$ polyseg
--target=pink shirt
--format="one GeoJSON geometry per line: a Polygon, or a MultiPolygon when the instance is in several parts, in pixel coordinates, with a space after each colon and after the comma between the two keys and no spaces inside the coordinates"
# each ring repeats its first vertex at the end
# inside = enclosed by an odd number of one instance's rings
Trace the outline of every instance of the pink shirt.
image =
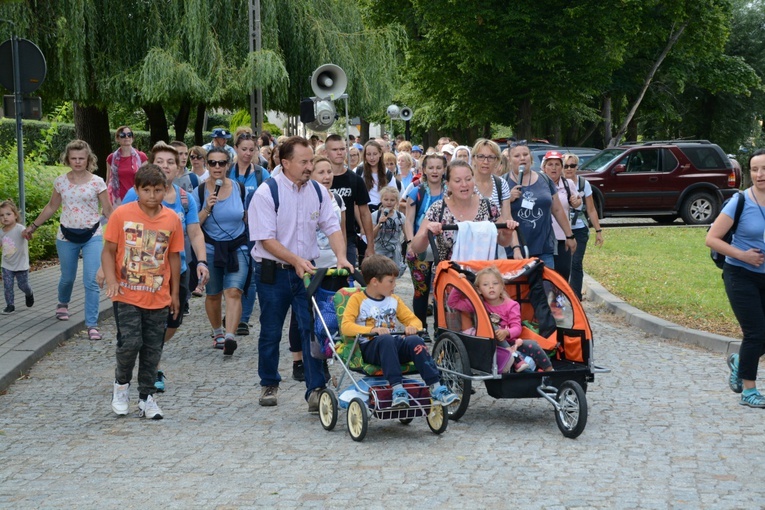
{"type": "MultiPolygon", "coordinates": [[[[505,328],[509,330],[507,341],[514,340],[520,337],[522,329],[520,307],[519,303],[507,297],[500,305],[495,306],[488,303],[484,302],[486,309],[495,328],[505,328]]],[[[449,295],[447,301],[447,305],[453,309],[470,313],[474,312],[474,308],[472,303],[461,291],[454,289],[449,295]]]]}
{"type": "MultiPolygon", "coordinates": [[[[556,184],[558,197],[567,218],[569,217],[570,205],[567,192],[563,184],[564,179],[562,176],[556,184]]],[[[556,240],[561,241],[565,241],[566,237],[564,232],[553,215],[552,220],[553,229],[555,234],[556,240]]],[[[569,179],[566,179],[572,197],[578,194],[578,189],[576,184],[569,179]]]]}
{"type": "Polygon", "coordinates": [[[264,258],[287,264],[286,261],[278,259],[263,247],[263,240],[275,239],[293,254],[308,260],[316,260],[320,255],[316,232],[318,227],[327,237],[340,230],[340,223],[333,210],[333,199],[322,185],[317,186],[322,194],[321,202],[313,184],[308,182],[300,188],[282,174],[272,177],[278,186],[279,212],[275,212],[274,203],[269,186],[265,182],[258,187],[248,208],[248,218],[250,238],[255,244],[251,251],[254,260],[260,261],[264,258]]]}

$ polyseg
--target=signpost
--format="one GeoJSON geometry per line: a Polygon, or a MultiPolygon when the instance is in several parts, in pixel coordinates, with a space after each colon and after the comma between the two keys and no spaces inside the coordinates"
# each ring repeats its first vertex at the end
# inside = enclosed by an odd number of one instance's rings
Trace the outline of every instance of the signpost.
{"type": "Polygon", "coordinates": [[[40,49],[33,42],[14,36],[0,45],[0,84],[6,88],[14,92],[19,183],[19,208],[22,224],[25,220],[24,157],[22,119],[24,106],[23,95],[36,91],[42,84],[45,78],[47,70],[45,59],[40,49]]]}

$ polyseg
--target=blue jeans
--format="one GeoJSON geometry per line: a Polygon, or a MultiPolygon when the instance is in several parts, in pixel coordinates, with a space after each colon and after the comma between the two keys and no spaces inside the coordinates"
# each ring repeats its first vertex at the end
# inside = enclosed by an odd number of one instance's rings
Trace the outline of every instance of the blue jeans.
{"type": "Polygon", "coordinates": [[[542,253],[544,254],[531,255],[531,257],[536,257],[542,260],[547,268],[555,269],[555,261],[553,253],[542,253]]]}
{"type": "Polygon", "coordinates": [[[252,265],[252,270],[250,278],[250,284],[247,292],[242,295],[242,312],[240,322],[249,323],[250,318],[256,301],[256,297],[255,270],[255,262],[249,255],[247,258],[252,265]]]}
{"type": "Polygon", "coordinates": [[[258,371],[261,386],[278,386],[281,377],[278,371],[280,342],[287,312],[292,306],[292,312],[297,320],[299,333],[301,338],[306,388],[305,399],[315,389],[325,387],[325,383],[322,362],[312,357],[310,351],[310,338],[312,327],[309,311],[309,303],[305,286],[293,269],[276,268],[274,284],[261,283],[262,264],[256,261],[254,273],[260,310],[260,326],[258,356],[258,371]]]}
{"type": "Polygon", "coordinates": [[[83,282],[85,293],[85,327],[94,327],[98,326],[100,290],[96,282],[96,274],[101,264],[102,236],[94,236],[85,243],[75,243],[63,240],[56,240],[56,246],[58,254],[61,273],[58,288],[58,302],[62,304],[69,304],[77,271],[80,252],[82,253],[83,265],[83,282]]]}
{"type": "Polygon", "coordinates": [[[582,297],[583,273],[583,261],[589,238],[589,227],[572,230],[577,243],[577,247],[571,262],[571,270],[569,280],[569,284],[574,292],[581,301],[582,297]]]}

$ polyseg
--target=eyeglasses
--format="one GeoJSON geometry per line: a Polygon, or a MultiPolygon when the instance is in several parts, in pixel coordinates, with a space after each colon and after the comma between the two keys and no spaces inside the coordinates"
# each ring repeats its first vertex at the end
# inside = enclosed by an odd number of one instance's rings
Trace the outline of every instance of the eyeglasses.
{"type": "Polygon", "coordinates": [[[118,134],[119,139],[120,138],[133,138],[134,134],[131,132],[124,132],[124,131],[118,134]]]}
{"type": "Polygon", "coordinates": [[[204,158],[205,157],[194,154],[192,154],[188,157],[192,160],[203,160],[204,158]]]}
{"type": "Polygon", "coordinates": [[[578,167],[578,164],[567,164],[562,167],[565,169],[574,169],[578,167]]]}
{"type": "Polygon", "coordinates": [[[228,160],[208,160],[207,162],[208,166],[213,167],[224,167],[228,165],[228,160]]]}
{"type": "Polygon", "coordinates": [[[255,134],[249,133],[243,133],[237,136],[237,141],[242,140],[251,140],[257,138],[255,134]]]}
{"type": "Polygon", "coordinates": [[[499,158],[498,157],[494,155],[487,155],[479,154],[475,156],[476,159],[480,161],[487,161],[491,162],[495,161],[499,158]]]}
{"type": "Polygon", "coordinates": [[[527,144],[527,140],[521,140],[519,141],[513,142],[510,144],[510,148],[514,148],[518,146],[526,146],[527,144]]]}

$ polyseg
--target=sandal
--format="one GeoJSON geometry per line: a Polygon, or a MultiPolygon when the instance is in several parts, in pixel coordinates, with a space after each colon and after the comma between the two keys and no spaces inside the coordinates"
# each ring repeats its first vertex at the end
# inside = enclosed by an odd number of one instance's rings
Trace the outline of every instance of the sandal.
{"type": "Polygon", "coordinates": [[[204,291],[202,286],[198,286],[197,288],[192,291],[192,296],[197,297],[201,297],[204,295],[204,291]]]}
{"type": "Polygon", "coordinates": [[[214,342],[213,347],[216,349],[224,349],[225,339],[225,335],[221,334],[218,334],[214,336],[214,342]]]}
{"type": "Polygon", "coordinates": [[[89,327],[88,330],[88,336],[90,340],[101,340],[102,336],[99,331],[97,327],[89,327]]]}
{"type": "Polygon", "coordinates": [[[60,306],[56,308],[55,313],[56,319],[64,321],[69,320],[69,315],[68,308],[64,306],[60,306]]]}

